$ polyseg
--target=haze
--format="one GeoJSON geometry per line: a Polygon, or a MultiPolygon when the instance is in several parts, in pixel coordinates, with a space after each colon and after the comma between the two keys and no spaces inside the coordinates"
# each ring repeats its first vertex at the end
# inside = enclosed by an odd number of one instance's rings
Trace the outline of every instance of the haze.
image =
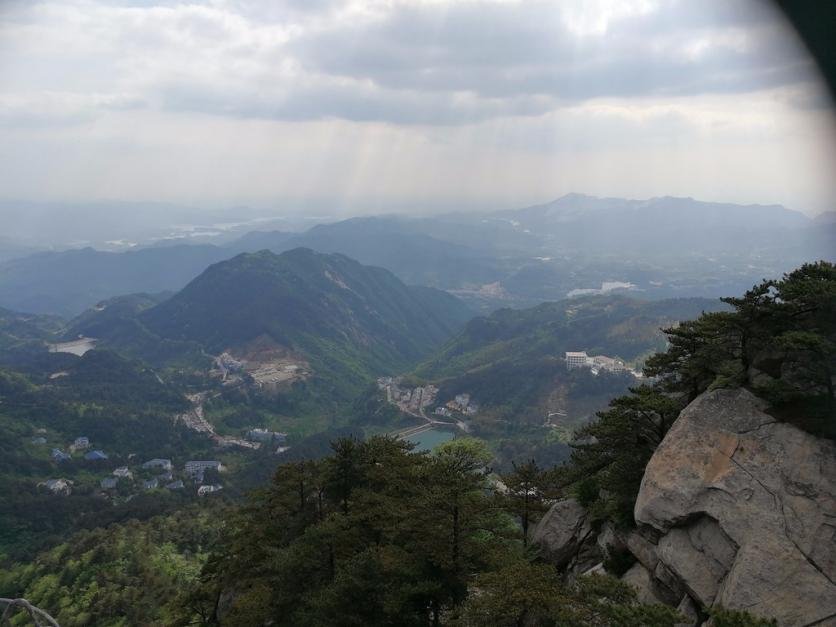
{"type": "Polygon", "coordinates": [[[173,2],[25,1],[2,3],[0,25],[0,188],[5,199],[82,203],[112,200],[169,202],[211,209],[243,204],[277,211],[336,215],[512,208],[545,201],[569,192],[636,198],[672,195],[727,202],[780,204],[811,215],[834,208],[834,124],[832,108],[811,60],[781,17],[761,3],[723,0],[696,2],[437,2],[294,0],[280,3],[217,0],[200,4],[173,2]]]}

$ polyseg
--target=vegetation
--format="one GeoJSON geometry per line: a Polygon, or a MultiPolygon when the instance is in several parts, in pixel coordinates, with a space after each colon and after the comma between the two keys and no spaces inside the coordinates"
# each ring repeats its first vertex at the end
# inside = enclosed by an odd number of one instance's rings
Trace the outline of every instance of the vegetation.
{"type": "Polygon", "coordinates": [[[836,267],[825,261],[805,265],[776,281],[764,281],[738,298],[724,298],[733,311],[705,313],[697,319],[665,330],[670,342],[668,350],[649,359],[644,372],[656,379],[652,386],[634,388],[629,395],[616,398],[597,420],[578,432],[569,465],[557,471],[560,481],[572,488],[578,498],[600,516],[628,526],[633,523],[632,510],[646,464],[682,408],[704,391],[717,388],[744,386],[771,402],[770,413],[820,436],[836,438],[836,408],[832,381],[836,368],[836,267]]]}
{"type": "MultiPolygon", "coordinates": [[[[366,625],[515,625],[674,626],[680,618],[672,608],[639,604],[632,589],[611,577],[587,576],[569,582],[527,544],[528,532],[553,498],[569,491],[600,520],[631,526],[633,505],[645,465],[684,405],[706,390],[743,384],[770,401],[774,415],[818,434],[833,437],[833,377],[836,334],[836,269],[823,261],[755,287],[741,297],[726,299],[729,311],[714,311],[665,330],[670,347],[646,362],[653,381],[613,400],[575,439],[570,463],[555,470],[513,448],[507,451],[513,460],[498,482],[489,465],[493,456],[483,441],[465,437],[442,444],[433,454],[415,453],[409,443],[380,435],[360,442],[349,427],[299,438],[265,488],[253,493],[245,505],[221,513],[222,502],[195,502],[173,495],[145,495],[111,505],[81,489],[66,499],[39,494],[32,484],[55,473],[56,464],[28,441],[37,424],[49,441],[64,442],[82,434],[110,446],[150,457],[199,450],[200,442],[173,425],[170,416],[185,407],[182,394],[143,365],[97,349],[80,358],[59,355],[35,356],[17,371],[0,370],[0,478],[13,496],[0,500],[0,596],[23,596],[54,614],[63,625],[189,624],[366,625]]],[[[559,344],[520,332],[513,314],[502,313],[498,323],[478,321],[444,351],[475,341],[456,366],[489,358],[483,372],[511,372],[516,347],[545,363],[559,344]]],[[[550,333],[562,333],[580,319],[590,330],[613,322],[620,301],[582,300],[550,333]]],[[[367,389],[345,415],[345,424],[389,426],[397,417],[367,389]]],[[[242,424],[254,417],[267,419],[275,407],[222,395],[213,409],[242,424]]],[[[579,396],[598,397],[618,381],[563,373],[579,396]]],[[[256,454],[239,470],[251,483],[269,478],[277,458],[267,452],[256,454]]],[[[731,627],[768,625],[741,612],[712,609],[714,623],[731,627]]],[[[75,459],[60,469],[82,485],[94,475],[84,462],[75,459]]],[[[616,574],[630,566],[629,556],[613,555],[606,565],[616,574]]]]}
{"type": "MultiPolygon", "coordinates": [[[[38,556],[37,561],[0,571],[0,597],[24,597],[37,607],[47,608],[60,624],[65,627],[170,624],[180,612],[185,592],[198,584],[198,576],[219,533],[217,512],[205,502],[202,507],[192,506],[174,514],[156,517],[142,523],[136,521],[80,532],[38,556]]],[[[26,625],[25,616],[21,612],[12,621],[12,625],[26,625]]]]}
{"type": "Polygon", "coordinates": [[[0,564],[5,558],[28,559],[39,548],[64,538],[68,532],[132,518],[146,518],[183,506],[184,497],[168,493],[140,494],[128,502],[127,497],[113,501],[100,497],[99,480],[118,466],[128,464],[130,454],[142,461],[157,457],[185,460],[192,456],[203,458],[213,453],[211,441],[173,422],[173,417],[189,406],[181,393],[160,381],[144,365],[128,361],[111,352],[94,350],[81,357],[45,353],[43,362],[31,362],[23,372],[0,368],[0,480],[4,495],[0,502],[0,564]],[[69,453],[68,445],[80,436],[88,437],[93,448],[103,449],[109,456],[108,460],[90,461],[83,459],[84,450],[77,452],[67,461],[57,462],[49,455],[53,447],[69,453]],[[39,487],[38,482],[60,477],[74,481],[72,495],[58,497],[39,487]],[[44,438],[42,443],[32,442],[35,437],[44,438]],[[62,376],[52,378],[57,370],[62,376]]]}
{"type": "Polygon", "coordinates": [[[386,437],[375,437],[365,442],[345,438],[334,443],[332,455],[317,462],[298,462],[280,467],[270,487],[258,493],[231,519],[222,542],[205,565],[200,588],[193,593],[180,623],[197,620],[203,624],[248,625],[270,622],[280,625],[485,625],[518,625],[530,620],[539,625],[675,625],[678,615],[670,608],[638,605],[629,587],[606,577],[585,578],[570,586],[562,583],[555,568],[532,560],[513,515],[519,506],[492,492],[486,465],[491,455],[479,441],[466,439],[445,443],[433,455],[413,453],[409,444],[386,437]]]}

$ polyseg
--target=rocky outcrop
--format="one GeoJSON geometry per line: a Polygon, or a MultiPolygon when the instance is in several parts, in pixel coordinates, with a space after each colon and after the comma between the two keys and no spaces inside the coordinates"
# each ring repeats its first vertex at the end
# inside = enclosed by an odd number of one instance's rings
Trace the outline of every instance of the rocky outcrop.
{"type": "Polygon", "coordinates": [[[614,554],[627,549],[637,561],[621,578],[635,588],[641,602],[664,603],[677,608],[691,627],[708,619],[704,610],[715,606],[748,611],[755,615],[777,619],[780,626],[836,625],[836,443],[813,436],[787,423],[779,422],[764,412],[766,403],[746,390],[720,390],[704,393],[683,411],[647,465],[634,511],[637,528],[625,533],[605,524],[595,531],[586,510],[572,498],[555,503],[531,534],[544,556],[572,577],[589,571],[614,554]]]}
{"type": "Polygon", "coordinates": [[[602,555],[596,542],[596,536],[585,508],[574,499],[566,499],[556,502],[539,521],[532,534],[532,542],[538,546],[542,555],[551,562],[573,574],[581,574],[601,563],[602,555]]]}
{"type": "Polygon", "coordinates": [[[764,413],[765,402],[744,390],[718,390],[705,393],[688,406],[681,414],[649,462],[635,506],[635,521],[655,533],[627,537],[627,545],[653,577],[654,585],[666,585],[675,596],[678,585],[703,608],[716,605],[777,619],[780,625],[797,626],[826,624],[836,620],[836,444],[817,438],[764,413]],[[656,534],[655,545],[645,537],[656,534]]]}

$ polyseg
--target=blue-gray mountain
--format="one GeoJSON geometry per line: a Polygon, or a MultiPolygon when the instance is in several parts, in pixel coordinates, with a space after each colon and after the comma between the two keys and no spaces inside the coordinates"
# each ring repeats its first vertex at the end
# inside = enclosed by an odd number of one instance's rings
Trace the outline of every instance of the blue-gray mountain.
{"type": "Polygon", "coordinates": [[[836,244],[836,223],[826,218],[813,220],[780,206],[745,206],[666,197],[640,201],[570,194],[547,204],[509,211],[453,214],[420,218],[385,216],[353,219],[316,226],[302,233],[254,232],[228,243],[219,237],[216,244],[161,246],[115,254],[87,249],[33,255],[0,263],[0,305],[18,310],[73,316],[100,301],[125,293],[178,290],[211,264],[241,253],[268,249],[276,253],[303,246],[326,253],[343,253],[365,264],[386,267],[405,282],[449,290],[486,313],[501,306],[532,306],[545,300],[560,300],[575,289],[599,289],[606,282],[626,284],[648,299],[688,296],[716,297],[740,292],[765,277],[775,277],[807,260],[832,259],[836,244]]]}

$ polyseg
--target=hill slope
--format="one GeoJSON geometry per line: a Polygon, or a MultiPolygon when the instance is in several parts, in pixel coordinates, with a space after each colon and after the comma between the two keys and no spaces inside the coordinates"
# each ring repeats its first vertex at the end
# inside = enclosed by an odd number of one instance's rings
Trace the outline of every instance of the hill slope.
{"type": "Polygon", "coordinates": [[[472,319],[463,330],[414,371],[414,379],[431,382],[439,387],[438,400],[442,404],[461,394],[467,394],[479,410],[467,419],[474,433],[495,443],[500,465],[522,454],[534,456],[541,463],[557,463],[568,449],[549,445],[567,441],[572,431],[584,424],[612,398],[624,393],[639,382],[631,373],[602,370],[596,375],[586,368],[567,370],[564,357],[565,351],[585,351],[590,355],[606,355],[639,366],[644,357],[655,351],[664,349],[666,339],[660,329],[697,316],[703,311],[724,308],[720,301],[705,299],[677,299],[647,302],[620,296],[594,296],[542,304],[527,310],[500,310],[489,316],[472,319]]]}
{"type": "Polygon", "coordinates": [[[457,299],[440,291],[406,286],[387,270],[362,265],[342,255],[322,255],[307,249],[296,249],[279,255],[267,251],[240,255],[230,260],[213,265],[172,298],[141,313],[139,317],[146,327],[165,339],[199,341],[209,352],[217,352],[252,341],[264,336],[287,349],[313,353],[325,358],[329,350],[338,349],[352,355],[366,367],[397,367],[423,356],[446,339],[470,317],[470,313],[457,299]]]}

